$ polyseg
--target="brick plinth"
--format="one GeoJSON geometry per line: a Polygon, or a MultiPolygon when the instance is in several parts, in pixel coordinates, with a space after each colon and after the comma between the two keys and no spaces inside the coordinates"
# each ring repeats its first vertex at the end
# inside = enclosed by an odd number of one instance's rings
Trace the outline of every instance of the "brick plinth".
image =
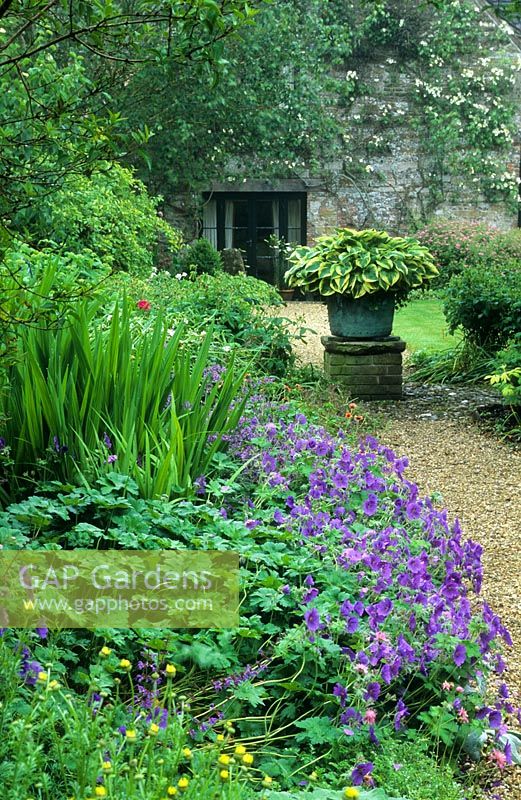
{"type": "Polygon", "coordinates": [[[361,400],[402,399],[402,354],[407,344],[398,337],[391,336],[380,340],[353,341],[325,335],[321,340],[324,347],[324,368],[327,375],[334,381],[342,384],[348,388],[351,396],[361,400]]]}

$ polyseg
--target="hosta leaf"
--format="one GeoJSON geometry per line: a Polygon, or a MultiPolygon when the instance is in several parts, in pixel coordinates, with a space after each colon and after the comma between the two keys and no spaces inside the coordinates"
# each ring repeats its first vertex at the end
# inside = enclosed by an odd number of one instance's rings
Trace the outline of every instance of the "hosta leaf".
{"type": "Polygon", "coordinates": [[[374,283],[378,282],[379,277],[385,274],[378,270],[374,265],[363,271],[362,275],[364,283],[374,283]]]}

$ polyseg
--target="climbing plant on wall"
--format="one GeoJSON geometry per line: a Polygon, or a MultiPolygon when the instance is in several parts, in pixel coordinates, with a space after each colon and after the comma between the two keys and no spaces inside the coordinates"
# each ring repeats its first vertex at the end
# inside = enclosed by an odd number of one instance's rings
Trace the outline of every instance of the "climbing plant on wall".
{"type": "MultiPolygon", "coordinates": [[[[437,16],[438,22],[418,44],[417,78],[415,82],[418,103],[421,107],[424,125],[436,175],[440,179],[444,170],[457,175],[468,175],[470,182],[480,189],[488,200],[517,199],[517,171],[508,171],[505,166],[512,148],[515,124],[512,91],[521,62],[519,58],[503,52],[508,40],[497,24],[496,20],[473,4],[450,1],[437,16]],[[491,47],[480,56],[484,42],[491,47]]],[[[464,188],[461,180],[457,188],[464,188]]]]}
{"type": "Polygon", "coordinates": [[[517,206],[518,192],[517,165],[508,166],[513,150],[513,135],[516,127],[514,89],[521,63],[521,59],[511,38],[487,6],[459,0],[441,0],[435,4],[401,3],[380,3],[377,8],[377,24],[372,27],[364,41],[360,41],[351,58],[351,75],[358,83],[357,89],[363,100],[346,120],[345,138],[352,148],[347,161],[351,170],[373,172],[379,156],[391,153],[399,126],[414,126],[421,145],[419,153],[428,196],[427,211],[445,199],[453,199],[464,188],[480,191],[488,201],[502,200],[517,206]],[[393,72],[395,83],[410,86],[401,103],[393,102],[393,97],[383,97],[378,88],[364,80],[364,69],[378,58],[386,69],[393,72]]]}
{"type": "Polygon", "coordinates": [[[141,164],[144,178],[161,194],[175,194],[186,187],[197,190],[214,180],[234,182],[241,178],[300,177],[320,174],[326,180],[342,162],[361,183],[378,180],[378,155],[392,154],[392,132],[403,125],[417,127],[429,209],[464,183],[485,193],[489,200],[517,198],[516,176],[507,169],[514,125],[513,86],[518,65],[507,34],[502,31],[493,12],[466,0],[438,0],[435,4],[413,0],[375,0],[275,0],[263,8],[251,26],[243,28],[221,51],[219,80],[211,80],[204,64],[174,75],[168,65],[149,64],[132,79],[120,103],[131,126],[139,126],[144,114],[154,133],[147,149],[149,164],[141,164]],[[406,88],[406,108],[381,92],[383,87],[367,77],[371,66],[378,63],[406,88]]]}

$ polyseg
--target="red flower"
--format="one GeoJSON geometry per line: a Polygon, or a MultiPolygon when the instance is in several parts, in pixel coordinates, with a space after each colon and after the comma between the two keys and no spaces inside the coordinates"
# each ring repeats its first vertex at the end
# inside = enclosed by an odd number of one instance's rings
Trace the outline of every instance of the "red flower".
{"type": "Polygon", "coordinates": [[[141,310],[148,311],[151,309],[151,303],[144,299],[142,299],[137,302],[137,308],[141,310]]]}

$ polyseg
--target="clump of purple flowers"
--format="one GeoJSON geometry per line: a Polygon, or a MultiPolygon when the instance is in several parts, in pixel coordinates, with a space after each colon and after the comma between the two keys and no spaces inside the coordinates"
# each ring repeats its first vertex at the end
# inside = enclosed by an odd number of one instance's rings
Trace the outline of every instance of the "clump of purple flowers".
{"type": "MultiPolygon", "coordinates": [[[[244,474],[254,493],[259,485],[271,490],[276,506],[270,524],[292,534],[295,546],[315,557],[316,572],[305,579],[300,611],[304,632],[320,653],[327,642],[339,642],[346,665],[346,683],[338,683],[333,694],[339,706],[339,720],[351,735],[366,728],[369,741],[377,743],[372,706],[383,701],[395,731],[407,725],[421,710],[406,689],[410,685],[427,687],[433,674],[449,677],[463,694],[454,698],[454,717],[461,724],[467,716],[460,711],[464,703],[474,719],[486,719],[489,727],[505,732],[503,714],[512,710],[504,697],[493,708],[483,704],[475,676],[481,671],[501,673],[504,668],[499,639],[511,644],[509,632],[485,601],[479,607],[470,595],[480,593],[482,580],[481,545],[464,538],[458,520],[450,522],[446,511],[437,509],[429,497],[421,497],[417,486],[404,476],[409,462],[369,435],[357,447],[349,446],[342,430],[336,436],[313,424],[290,406],[255,398],[229,442],[231,453],[245,465],[244,474]],[[344,571],[346,591],[333,599],[326,579],[331,569],[344,571]],[[347,704],[350,693],[356,701],[347,704]]],[[[248,497],[243,507],[249,531],[267,524],[250,516],[255,503],[248,497]]],[[[447,700],[441,685],[425,691],[433,704],[447,700]]],[[[292,590],[283,579],[280,593],[287,597],[292,590]]],[[[237,500],[236,514],[242,510],[237,500]]]]}

